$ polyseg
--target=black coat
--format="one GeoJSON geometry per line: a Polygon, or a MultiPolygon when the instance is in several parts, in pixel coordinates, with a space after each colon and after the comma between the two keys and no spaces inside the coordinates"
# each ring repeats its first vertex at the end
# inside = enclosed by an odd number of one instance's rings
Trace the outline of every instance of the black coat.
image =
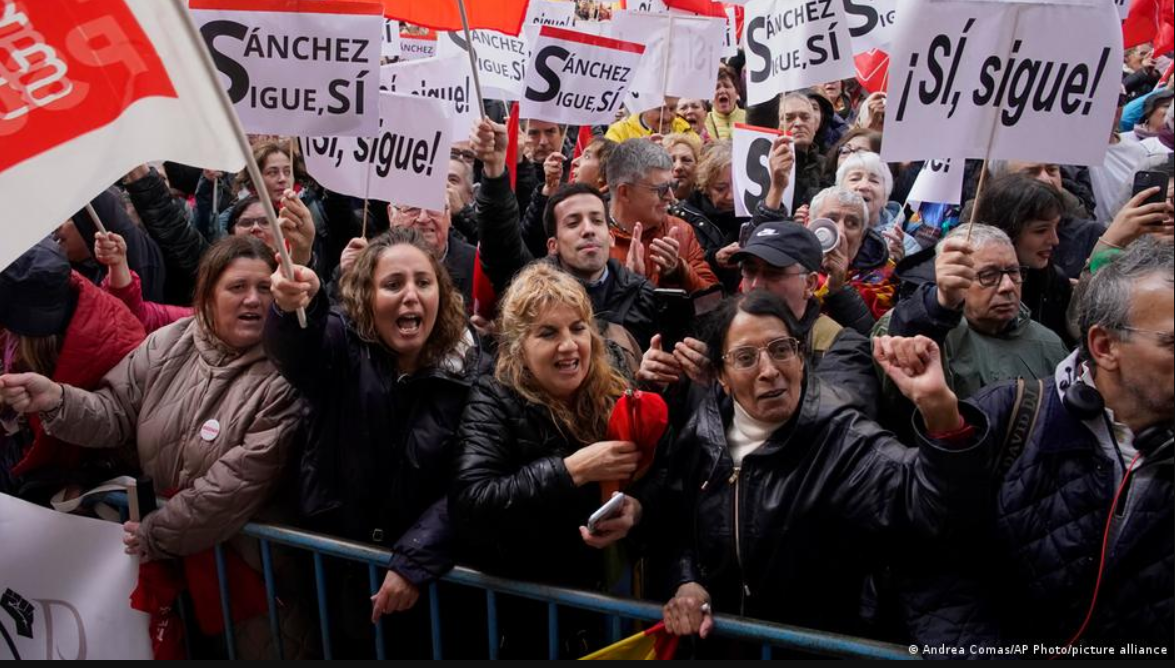
{"type": "Polygon", "coordinates": [[[741,225],[751,219],[737,217],[733,212],[719,211],[704,194],[695,191],[688,200],[677,202],[669,211],[670,215],[683,219],[693,227],[696,236],[705,253],[705,259],[722,284],[726,293],[732,294],[738,291],[741,275],[737,268],[726,268],[719,265],[716,256],[720,250],[730,244],[738,241],[741,225]]]}
{"type": "MultiPolygon", "coordinates": [[[[576,488],[563,460],[585,445],[571,441],[560,432],[545,407],[532,403],[486,374],[471,391],[458,435],[460,446],[455,479],[449,502],[463,552],[462,559],[485,571],[501,576],[583,588],[599,588],[605,579],[603,552],[585,545],[578,530],[601,504],[601,492],[598,482],[576,488]]],[[[639,490],[629,489],[625,492],[640,498],[639,490]]]]}
{"type": "Polygon", "coordinates": [[[885,543],[962,528],[978,497],[969,472],[983,460],[984,450],[976,444],[988,438],[987,421],[975,410],[963,413],[975,430],[972,446],[952,452],[919,432],[920,448],[909,448],[849,407],[836,390],[809,375],[797,414],[762,446],[745,457],[737,471],[728,450],[726,432],[733,417],[733,402],[715,387],[702,395],[668,458],[668,507],[674,509],[658,519],[686,541],[679,545],[672,586],[696,580],[712,595],[714,610],[831,631],[862,633],[858,611],[866,576],[879,564],[885,543]]]}
{"type": "Polygon", "coordinates": [[[453,564],[446,492],[451,477],[455,445],[453,440],[470,386],[489,364],[476,341],[464,354],[410,376],[398,376],[394,355],[380,345],[362,341],[343,314],[331,311],[321,290],[307,310],[308,328],[301,330],[294,315],[274,310],[267,320],[264,340],[267,353],[284,377],[307,398],[312,407],[300,462],[301,510],[309,527],[346,538],[390,545],[395,553],[389,567],[417,585],[443,574],[453,564]]]}
{"type": "Polygon", "coordinates": [[[1070,281],[1056,265],[1051,264],[1041,270],[1031,269],[1027,272],[1022,287],[1021,301],[1028,307],[1032,314],[1032,318],[1057,334],[1067,348],[1073,348],[1078,343],[1068,329],[1068,311],[1073,291],[1070,281]]]}
{"type": "MultiPolygon", "coordinates": [[[[108,189],[93,199],[91,203],[106,230],[124,237],[127,247],[126,255],[129,268],[140,276],[144,301],[163,302],[165,298],[165,284],[167,273],[163,254],[153,239],[140,227],[134,224],[125,211],[121,197],[115,189],[108,189]]],[[[75,227],[89,250],[93,252],[97,227],[84,209],[72,217],[75,227]]],[[[73,267],[96,284],[100,284],[108,272],[106,267],[91,259],[73,267]]],[[[170,192],[157,174],[152,170],[148,178],[152,177],[162,185],[164,196],[171,201],[170,192]]],[[[190,303],[190,297],[187,302],[173,303],[190,303]]]]}

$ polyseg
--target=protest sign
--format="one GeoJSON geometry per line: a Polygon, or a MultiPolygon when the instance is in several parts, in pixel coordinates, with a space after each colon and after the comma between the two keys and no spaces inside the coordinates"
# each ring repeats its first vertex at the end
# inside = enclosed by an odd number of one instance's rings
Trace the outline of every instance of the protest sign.
{"type": "Polygon", "coordinates": [[[379,93],[380,132],[372,138],[317,137],[304,140],[303,148],[308,171],[323,186],[346,195],[438,210],[445,208],[447,165],[451,145],[449,107],[444,101],[425,97],[379,93]]]}
{"type": "Polygon", "coordinates": [[[652,13],[666,13],[670,10],[663,0],[628,0],[624,7],[628,11],[652,13]]]}
{"type": "MultiPolygon", "coordinates": [[[[770,186],[771,180],[768,158],[774,141],[785,133],[778,130],[736,123],[732,135],[732,158],[735,211],[737,216],[746,217],[752,216],[758,205],[765,197],[770,186]]],[[[785,207],[791,207],[796,179],[794,160],[789,175],[788,185],[784,192],[782,202],[785,207]]]]}
{"type": "Polygon", "coordinates": [[[950,204],[961,204],[961,200],[964,174],[964,159],[926,160],[907,197],[907,202],[930,202],[950,204]]]}
{"type": "Polygon", "coordinates": [[[428,58],[438,55],[438,40],[437,33],[430,33],[424,35],[401,33],[400,38],[400,60],[416,60],[428,58]]]}
{"type": "Polygon", "coordinates": [[[1114,3],[1117,9],[1120,20],[1125,20],[1129,14],[1131,2],[1128,0],[1114,0],[1114,3]]]}
{"type": "Polygon", "coordinates": [[[726,23],[724,19],[673,14],[658,14],[623,11],[614,13],[610,36],[616,39],[642,44],[646,48],[629,89],[658,104],[666,96],[700,99],[709,99],[714,93],[714,79],[721,60],[726,23]]]}
{"type": "Polygon", "coordinates": [[[532,50],[532,58],[525,77],[525,91],[520,104],[522,117],[578,125],[606,124],[611,122],[632,80],[644,49],[640,44],[546,26],[541,30],[532,50]]]}
{"type": "Polygon", "coordinates": [[[144,162],[165,159],[222,170],[239,171],[248,159],[236,130],[236,120],[224,96],[201,39],[191,26],[185,5],[147,0],[78,3],[73,0],[0,3],[0,136],[0,190],[4,195],[5,215],[0,221],[0,272],[124,174],[144,162]]]}
{"type": "Polygon", "coordinates": [[[532,0],[530,1],[524,25],[535,25],[542,26],[549,25],[557,27],[572,28],[576,26],[575,15],[576,3],[568,1],[532,0]]]}
{"type": "Polygon", "coordinates": [[[399,27],[399,22],[394,20],[384,19],[384,28],[381,40],[381,56],[391,59],[397,58],[401,56],[401,47],[399,27]]]}
{"type": "Polygon", "coordinates": [[[849,26],[849,31],[853,46],[853,54],[859,54],[874,49],[883,49],[892,42],[894,33],[897,0],[843,0],[845,13],[849,26]]]}
{"type": "Polygon", "coordinates": [[[854,55],[854,64],[857,80],[868,93],[887,91],[888,85],[889,55],[883,50],[874,49],[854,55]]]}
{"type": "Polygon", "coordinates": [[[475,93],[467,59],[459,54],[449,56],[385,65],[380,70],[381,91],[402,95],[413,95],[441,100],[447,103],[450,114],[450,137],[465,138],[481,115],[475,93]]]}
{"type": "Polygon", "coordinates": [[[1108,143],[1105,136],[1113,121],[1119,89],[1122,46],[1115,8],[1109,3],[1086,5],[1030,4],[959,0],[900,0],[899,13],[919,20],[899,23],[891,56],[883,159],[894,162],[936,158],[993,158],[1090,165],[1102,164],[1108,143]]]}
{"type": "Polygon", "coordinates": [[[740,47],[739,20],[738,15],[740,8],[733,6],[729,6],[725,8],[726,20],[726,24],[722,52],[722,57],[725,58],[737,56],[740,47]]]}
{"type": "Polygon", "coordinates": [[[246,131],[255,133],[333,135],[373,135],[378,125],[378,71],[383,20],[380,3],[300,0],[190,0],[191,13],[221,75],[226,90],[246,131]]]}
{"type": "Polygon", "coordinates": [[[769,101],[781,92],[800,89],[830,81],[853,77],[852,46],[842,0],[755,0],[746,6],[745,40],[748,78],[747,86],[748,104],[753,105],[769,101]]]}
{"type": "Polygon", "coordinates": [[[0,532],[4,537],[4,547],[0,552],[0,624],[0,660],[79,660],[94,659],[118,660],[153,659],[149,614],[132,609],[129,599],[138,582],[139,560],[124,553],[122,526],[118,523],[58,513],[0,493],[0,532]]]}
{"type": "MultiPolygon", "coordinates": [[[[486,96],[491,98],[498,97],[507,100],[516,100],[522,96],[527,63],[530,56],[529,45],[524,31],[520,36],[514,37],[488,30],[475,30],[470,33],[474,45],[480,81],[486,96]]],[[[438,57],[459,56],[465,60],[460,66],[464,72],[471,72],[464,33],[458,32],[445,32],[438,36],[438,57]]]]}

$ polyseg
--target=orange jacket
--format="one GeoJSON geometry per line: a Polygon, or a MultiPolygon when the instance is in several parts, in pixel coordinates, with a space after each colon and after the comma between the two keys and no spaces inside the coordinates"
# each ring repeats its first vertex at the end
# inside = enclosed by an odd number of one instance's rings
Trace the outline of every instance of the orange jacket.
{"type": "MultiPolygon", "coordinates": [[[[667,216],[665,224],[657,229],[647,229],[642,232],[642,240],[644,247],[645,276],[655,287],[666,288],[682,288],[691,294],[715,285],[718,281],[705,259],[705,251],[697,240],[692,228],[687,222],[672,216],[667,216]],[[680,239],[684,240],[680,249],[680,260],[678,268],[672,276],[664,277],[658,271],[658,266],[651,258],[651,242],[655,239],[666,237],[673,228],[679,229],[680,239]]],[[[626,262],[632,238],[628,232],[613,225],[612,230],[614,241],[610,256],[623,264],[626,262]]]]}

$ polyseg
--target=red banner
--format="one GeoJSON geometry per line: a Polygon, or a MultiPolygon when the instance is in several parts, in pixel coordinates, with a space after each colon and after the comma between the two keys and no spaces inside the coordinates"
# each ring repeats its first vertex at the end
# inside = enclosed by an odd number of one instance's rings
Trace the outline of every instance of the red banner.
{"type": "MultiPolygon", "coordinates": [[[[458,5],[459,0],[383,0],[385,16],[441,31],[462,31],[461,15],[458,5]]],[[[520,32],[530,0],[464,0],[470,29],[488,29],[515,36],[520,32]]]]}

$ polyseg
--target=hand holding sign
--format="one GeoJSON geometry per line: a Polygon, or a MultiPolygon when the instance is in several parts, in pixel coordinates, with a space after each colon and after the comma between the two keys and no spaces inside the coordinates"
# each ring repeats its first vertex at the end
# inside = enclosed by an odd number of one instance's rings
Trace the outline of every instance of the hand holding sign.
{"type": "Polygon", "coordinates": [[[765,202],[767,207],[779,210],[785,192],[788,188],[792,171],[794,167],[794,154],[791,146],[792,142],[790,136],[785,135],[777,138],[773,143],[768,158],[768,165],[771,179],[765,202]]]}
{"type": "Polygon", "coordinates": [[[310,263],[315,235],[315,226],[311,212],[293,190],[286,190],[281,200],[281,207],[279,215],[279,222],[286,239],[290,245],[291,260],[295,263],[304,265],[310,263]]]}
{"type": "Polygon", "coordinates": [[[282,270],[275,271],[271,277],[271,290],[276,307],[283,312],[288,313],[301,309],[307,308],[320,289],[321,283],[315,272],[304,266],[294,265],[294,279],[287,279],[282,270]]]}
{"type": "Polygon", "coordinates": [[[506,171],[506,152],[508,143],[506,126],[492,121],[487,118],[483,118],[475,124],[470,136],[471,147],[477,157],[483,164],[483,175],[489,178],[498,178],[506,171]]]}
{"type": "Polygon", "coordinates": [[[340,262],[340,278],[348,273],[354,264],[360,254],[370,244],[366,238],[359,237],[351,239],[341,253],[340,262]]]}
{"type": "Polygon", "coordinates": [[[667,236],[655,239],[650,243],[650,250],[651,258],[658,267],[658,272],[666,278],[672,275],[680,268],[681,228],[674,227],[667,236]]]}
{"type": "Polygon", "coordinates": [[[867,97],[863,107],[865,111],[859,121],[859,125],[878,132],[883,132],[884,126],[887,94],[883,92],[874,92],[867,97]]]}
{"type": "Polygon", "coordinates": [[[953,311],[962,307],[968,290],[975,279],[974,262],[972,255],[975,247],[964,239],[956,237],[945,241],[935,260],[935,280],[937,288],[937,300],[940,306],[953,311]]]}
{"type": "Polygon", "coordinates": [[[640,276],[645,276],[644,247],[643,243],[641,239],[643,232],[643,225],[639,222],[634,225],[632,232],[632,237],[626,260],[626,268],[630,271],[640,276]]]}
{"type": "Polygon", "coordinates": [[[544,185],[542,191],[542,195],[549,198],[559,186],[562,179],[565,156],[557,151],[553,151],[546,159],[543,164],[544,174],[544,185]]]}

